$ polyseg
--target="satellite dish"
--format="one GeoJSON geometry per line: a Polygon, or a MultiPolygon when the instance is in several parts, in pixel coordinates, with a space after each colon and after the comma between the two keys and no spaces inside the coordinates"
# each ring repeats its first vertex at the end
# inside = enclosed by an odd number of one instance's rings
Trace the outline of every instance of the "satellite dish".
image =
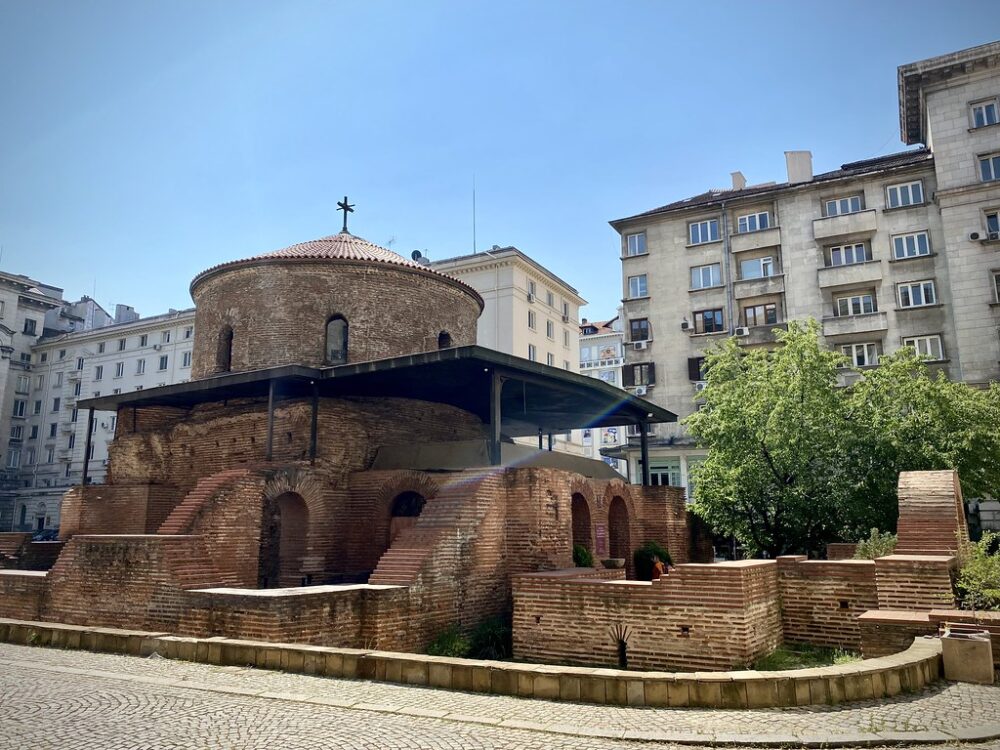
{"type": "Polygon", "coordinates": [[[414,250],[411,254],[411,258],[415,261],[419,261],[422,256],[422,253],[418,250],[414,250]]]}

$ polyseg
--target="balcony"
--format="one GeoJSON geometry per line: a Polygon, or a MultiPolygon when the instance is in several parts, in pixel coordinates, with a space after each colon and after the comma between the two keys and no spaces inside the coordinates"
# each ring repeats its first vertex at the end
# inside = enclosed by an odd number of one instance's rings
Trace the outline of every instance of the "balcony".
{"type": "Polygon", "coordinates": [[[814,236],[815,240],[822,240],[855,235],[873,235],[877,229],[876,211],[873,209],[854,213],[817,219],[813,220],[814,236]]]}
{"type": "Polygon", "coordinates": [[[787,330],[788,323],[773,324],[750,327],[748,335],[735,337],[739,346],[757,346],[761,345],[772,344],[777,342],[776,331],[781,330],[787,330]]]}
{"type": "Polygon", "coordinates": [[[773,276],[761,278],[741,280],[736,280],[733,285],[735,299],[740,300],[755,297],[770,295],[780,294],[784,292],[784,274],[778,274],[773,276]]]}
{"type": "Polygon", "coordinates": [[[781,242],[779,227],[770,227],[772,228],[755,232],[735,233],[730,236],[730,247],[732,252],[736,253],[772,247],[779,246],[781,242]]]}
{"type": "Polygon", "coordinates": [[[837,266],[831,266],[820,268],[818,272],[818,280],[820,288],[828,288],[856,286],[864,285],[869,286],[882,281],[882,264],[880,260],[874,260],[861,263],[837,266]]]}
{"type": "Polygon", "coordinates": [[[885,332],[888,327],[886,311],[879,311],[874,313],[824,318],[822,322],[824,336],[832,337],[885,332]]]}

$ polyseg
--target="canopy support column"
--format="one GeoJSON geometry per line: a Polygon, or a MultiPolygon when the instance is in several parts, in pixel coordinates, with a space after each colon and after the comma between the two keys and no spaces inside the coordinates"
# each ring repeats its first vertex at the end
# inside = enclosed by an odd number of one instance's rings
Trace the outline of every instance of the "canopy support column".
{"type": "Polygon", "coordinates": [[[648,443],[648,425],[646,420],[640,421],[640,451],[642,467],[641,476],[641,482],[643,486],[650,486],[650,473],[648,443]]]}
{"type": "Polygon", "coordinates": [[[87,410],[87,430],[85,440],[84,456],[82,480],[82,485],[88,485],[89,471],[90,455],[92,444],[92,436],[94,428],[94,423],[93,408],[87,410]]]}
{"type": "Polygon", "coordinates": [[[549,452],[553,451],[553,434],[548,432],[547,439],[547,449],[549,452]]]}
{"type": "Polygon", "coordinates": [[[276,385],[276,380],[270,379],[268,386],[267,421],[266,448],[266,460],[271,462],[273,451],[274,410],[274,405],[276,385]]]}
{"type": "Polygon", "coordinates": [[[501,462],[501,395],[503,384],[503,379],[494,369],[491,373],[490,408],[490,428],[489,455],[492,466],[499,466],[501,462]]]}
{"type": "Polygon", "coordinates": [[[317,452],[318,419],[319,391],[318,386],[314,380],[311,384],[312,389],[311,408],[310,441],[310,460],[311,464],[315,464],[317,452]]]}

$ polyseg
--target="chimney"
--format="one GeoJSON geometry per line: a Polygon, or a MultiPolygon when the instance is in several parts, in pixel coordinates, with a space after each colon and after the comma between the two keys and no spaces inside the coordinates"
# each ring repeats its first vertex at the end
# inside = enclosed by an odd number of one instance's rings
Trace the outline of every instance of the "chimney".
{"type": "Polygon", "coordinates": [[[588,322],[587,318],[582,318],[582,321],[581,321],[583,325],[586,325],[588,322]]]}
{"type": "Polygon", "coordinates": [[[810,151],[785,151],[788,179],[788,183],[793,184],[798,183],[809,182],[813,179],[812,162],[812,156],[810,151]]]}
{"type": "Polygon", "coordinates": [[[735,171],[731,173],[732,183],[732,190],[743,190],[746,186],[746,179],[741,171],[735,171]]]}

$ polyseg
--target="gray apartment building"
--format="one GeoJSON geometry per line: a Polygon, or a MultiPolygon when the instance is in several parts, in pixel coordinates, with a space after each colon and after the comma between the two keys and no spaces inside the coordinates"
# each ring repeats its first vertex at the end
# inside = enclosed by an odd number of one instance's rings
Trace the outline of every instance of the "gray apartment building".
{"type": "MultiPolygon", "coordinates": [[[[773,346],[776,331],[793,319],[816,318],[828,346],[844,353],[857,367],[877,366],[879,355],[912,346],[951,378],[982,386],[1000,378],[1000,46],[999,42],[898,67],[900,129],[903,143],[917,148],[892,155],[843,164],[841,169],[814,175],[809,151],[786,152],[787,182],[748,185],[740,172],[733,173],[731,189],[711,191],[611,222],[621,238],[626,346],[623,385],[683,417],[696,409],[705,351],[721,338],[734,336],[742,347],[773,346]]],[[[652,482],[690,487],[689,469],[703,454],[677,424],[658,425],[649,446],[652,482]]],[[[613,453],[629,458],[631,476],[640,475],[637,445],[613,453]]]]}

